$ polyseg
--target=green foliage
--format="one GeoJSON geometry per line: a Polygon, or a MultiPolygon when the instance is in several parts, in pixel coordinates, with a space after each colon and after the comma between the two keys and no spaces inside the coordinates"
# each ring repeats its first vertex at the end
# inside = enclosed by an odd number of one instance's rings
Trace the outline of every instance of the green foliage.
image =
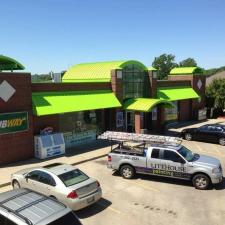
{"type": "Polygon", "coordinates": [[[32,82],[33,83],[48,83],[52,82],[52,79],[50,74],[39,74],[41,75],[36,74],[31,76],[32,82]]]}
{"type": "Polygon", "coordinates": [[[217,68],[214,68],[206,70],[203,71],[203,74],[207,76],[213,75],[220,72],[225,71],[225,66],[217,68]]]}
{"type": "Polygon", "coordinates": [[[175,62],[175,56],[171,54],[163,54],[158,57],[155,57],[154,62],[153,60],[152,66],[158,70],[158,79],[163,79],[167,78],[168,73],[169,75],[170,70],[177,66],[177,64],[175,62]]]}
{"type": "Polygon", "coordinates": [[[180,67],[197,67],[197,61],[196,63],[195,59],[191,58],[187,58],[187,59],[181,61],[179,64],[180,67]]]}
{"type": "Polygon", "coordinates": [[[225,109],[225,79],[214,79],[212,83],[206,88],[206,96],[209,98],[213,99],[214,103],[214,107],[218,108],[225,109]]]}

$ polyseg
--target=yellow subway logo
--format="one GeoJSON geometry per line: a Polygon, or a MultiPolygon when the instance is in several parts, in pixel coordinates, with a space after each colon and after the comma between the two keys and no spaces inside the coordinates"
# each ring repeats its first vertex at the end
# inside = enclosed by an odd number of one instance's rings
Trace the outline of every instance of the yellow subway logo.
{"type": "Polygon", "coordinates": [[[26,122],[26,118],[16,118],[16,119],[0,120],[0,128],[7,128],[20,126],[22,125],[25,120],[26,122]]]}

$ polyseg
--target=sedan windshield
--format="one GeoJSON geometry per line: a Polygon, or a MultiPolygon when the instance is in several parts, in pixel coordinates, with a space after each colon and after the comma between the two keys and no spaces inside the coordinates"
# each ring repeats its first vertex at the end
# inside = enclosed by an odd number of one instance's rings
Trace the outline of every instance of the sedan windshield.
{"type": "Polygon", "coordinates": [[[77,169],[61,174],[58,176],[65,185],[66,187],[74,185],[82,182],[88,179],[89,179],[89,177],[81,171],[78,169],[77,169]]]}
{"type": "Polygon", "coordinates": [[[190,162],[191,160],[192,162],[195,157],[194,153],[185,147],[183,145],[178,151],[186,160],[190,162]]]}

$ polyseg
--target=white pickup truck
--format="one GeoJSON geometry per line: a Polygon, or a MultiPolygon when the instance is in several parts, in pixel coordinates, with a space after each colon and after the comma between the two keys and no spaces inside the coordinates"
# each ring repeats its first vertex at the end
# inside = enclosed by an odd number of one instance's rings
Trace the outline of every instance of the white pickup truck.
{"type": "Polygon", "coordinates": [[[151,144],[132,142],[129,143],[125,142],[120,142],[108,155],[108,160],[107,167],[111,169],[120,171],[120,173],[124,178],[129,179],[133,177],[136,173],[140,173],[160,176],[171,177],[180,179],[191,180],[194,186],[198,189],[204,190],[208,188],[211,183],[216,184],[221,182],[223,178],[222,169],[220,161],[217,159],[209,156],[192,153],[190,150],[180,144],[170,145],[166,144],[151,144]]]}

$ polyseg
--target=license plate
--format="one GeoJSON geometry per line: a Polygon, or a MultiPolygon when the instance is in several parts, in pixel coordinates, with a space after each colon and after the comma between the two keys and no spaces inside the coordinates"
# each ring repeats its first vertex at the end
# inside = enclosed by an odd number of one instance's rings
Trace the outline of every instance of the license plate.
{"type": "Polygon", "coordinates": [[[94,202],[94,197],[91,197],[87,199],[87,203],[91,203],[94,202]]]}

